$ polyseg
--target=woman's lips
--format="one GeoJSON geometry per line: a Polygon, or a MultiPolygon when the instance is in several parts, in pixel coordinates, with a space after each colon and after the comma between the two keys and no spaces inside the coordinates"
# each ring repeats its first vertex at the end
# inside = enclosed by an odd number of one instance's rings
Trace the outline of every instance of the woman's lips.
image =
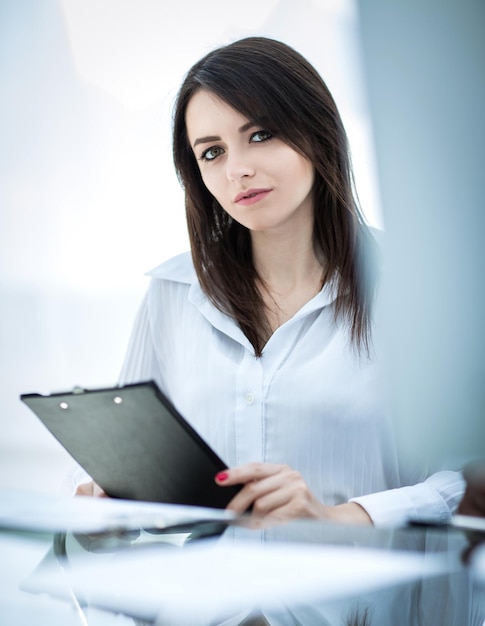
{"type": "Polygon", "coordinates": [[[254,204],[258,202],[267,196],[273,189],[250,189],[240,193],[235,197],[234,202],[240,205],[246,206],[254,204]]]}

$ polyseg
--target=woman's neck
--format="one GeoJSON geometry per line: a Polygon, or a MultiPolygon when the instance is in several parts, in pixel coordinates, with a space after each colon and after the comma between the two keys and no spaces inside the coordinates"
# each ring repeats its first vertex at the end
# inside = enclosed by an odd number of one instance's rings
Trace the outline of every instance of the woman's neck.
{"type": "Polygon", "coordinates": [[[303,237],[291,233],[284,237],[275,237],[265,232],[252,233],[252,240],[253,262],[258,275],[265,286],[272,291],[284,293],[310,281],[314,281],[316,277],[321,278],[324,269],[322,260],[317,257],[311,237],[303,237]]]}
{"type": "Polygon", "coordinates": [[[272,333],[288,320],[321,290],[323,285],[324,265],[315,252],[311,237],[303,237],[297,233],[290,233],[285,237],[275,237],[265,232],[252,232],[253,261],[260,280],[260,292],[265,305],[267,319],[272,333]]]}

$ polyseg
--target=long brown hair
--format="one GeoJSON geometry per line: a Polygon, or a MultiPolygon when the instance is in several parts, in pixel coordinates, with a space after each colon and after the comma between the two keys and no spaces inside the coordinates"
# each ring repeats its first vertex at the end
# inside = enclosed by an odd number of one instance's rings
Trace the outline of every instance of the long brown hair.
{"type": "Polygon", "coordinates": [[[313,241],[316,254],[325,261],[325,282],[331,284],[336,294],[335,318],[342,318],[349,326],[351,343],[360,351],[369,353],[372,303],[375,287],[375,275],[372,251],[374,240],[360,212],[354,196],[352,171],[346,134],[335,103],[325,83],[310,63],[292,48],[282,42],[262,37],[248,37],[210,52],[190,69],[179,91],[174,111],[173,140],[173,155],[176,172],[184,189],[187,220],[193,261],[201,287],[215,306],[235,319],[253,346],[257,357],[262,353],[268,329],[263,301],[258,288],[258,278],[253,262],[249,230],[231,218],[205,187],[187,136],[185,117],[187,105],[194,94],[201,89],[210,91],[257,125],[277,136],[312,162],[315,168],[313,241]]]}

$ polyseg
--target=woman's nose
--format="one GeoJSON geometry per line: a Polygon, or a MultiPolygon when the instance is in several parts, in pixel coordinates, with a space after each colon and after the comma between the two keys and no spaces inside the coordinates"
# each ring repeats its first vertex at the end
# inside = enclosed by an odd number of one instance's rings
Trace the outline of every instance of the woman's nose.
{"type": "Polygon", "coordinates": [[[227,160],[227,177],[232,182],[237,182],[244,177],[253,177],[255,173],[255,169],[254,165],[247,156],[239,155],[232,155],[227,160]]]}

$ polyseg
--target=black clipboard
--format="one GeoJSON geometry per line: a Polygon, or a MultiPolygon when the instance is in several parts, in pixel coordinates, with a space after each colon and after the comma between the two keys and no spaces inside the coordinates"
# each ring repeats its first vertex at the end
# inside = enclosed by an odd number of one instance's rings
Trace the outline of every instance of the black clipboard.
{"type": "Polygon", "coordinates": [[[220,508],[224,508],[242,486],[220,487],[214,482],[215,474],[228,467],[182,416],[152,380],[128,385],[102,389],[75,389],[69,392],[46,395],[36,394],[23,394],[19,397],[33,412],[69,453],[110,497],[126,499],[220,508]]]}

